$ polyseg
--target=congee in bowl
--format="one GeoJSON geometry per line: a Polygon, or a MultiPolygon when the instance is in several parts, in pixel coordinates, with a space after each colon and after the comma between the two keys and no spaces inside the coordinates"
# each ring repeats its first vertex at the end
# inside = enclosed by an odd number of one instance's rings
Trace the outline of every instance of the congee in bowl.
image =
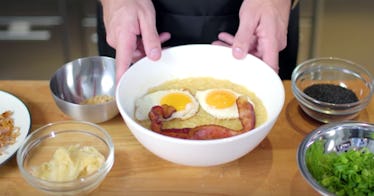
{"type": "Polygon", "coordinates": [[[250,116],[249,120],[253,122],[251,129],[264,123],[267,117],[266,110],[260,99],[252,92],[243,86],[234,83],[228,80],[221,80],[210,77],[190,77],[190,78],[171,80],[152,88],[143,96],[136,100],[135,119],[146,128],[156,131],[152,127],[152,123],[149,117],[149,113],[154,106],[166,104],[171,106],[176,109],[175,113],[168,118],[165,118],[162,127],[163,131],[159,131],[160,134],[168,135],[173,137],[187,139],[218,139],[233,136],[250,130],[240,130],[244,127],[241,122],[247,119],[240,120],[236,101],[241,96],[245,96],[249,103],[253,105],[253,111],[254,116],[250,116]],[[214,129],[218,126],[226,129],[223,133],[217,133],[213,136],[194,137],[191,132],[200,126],[200,130],[208,128],[214,129]]]}
{"type": "Polygon", "coordinates": [[[285,98],[283,84],[279,77],[269,66],[259,59],[251,55],[241,60],[237,60],[233,56],[230,48],[220,46],[204,45],[187,45],[165,49],[160,60],[154,61],[144,58],[130,67],[120,79],[116,91],[116,101],[121,115],[129,129],[138,141],[147,149],[156,155],[166,160],[179,164],[193,166],[210,166],[222,164],[235,160],[245,155],[255,148],[267,135],[275,123],[283,106],[285,98]]]}

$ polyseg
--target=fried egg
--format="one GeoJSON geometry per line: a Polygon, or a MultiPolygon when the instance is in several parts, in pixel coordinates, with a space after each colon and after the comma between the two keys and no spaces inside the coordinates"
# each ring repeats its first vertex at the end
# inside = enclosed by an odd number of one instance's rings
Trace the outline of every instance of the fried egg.
{"type": "Polygon", "coordinates": [[[197,99],[202,109],[203,109],[209,114],[219,119],[229,119],[238,118],[239,116],[236,100],[241,94],[229,89],[220,88],[216,88],[214,89],[209,89],[201,91],[197,91],[195,96],[197,99]]]}
{"type": "Polygon", "coordinates": [[[187,119],[195,115],[199,109],[199,105],[197,101],[193,95],[187,90],[161,90],[151,93],[147,94],[141,98],[137,99],[136,103],[135,118],[139,120],[144,120],[148,119],[148,115],[153,106],[166,104],[170,106],[173,106],[176,110],[168,120],[175,119],[173,118],[187,119]]]}

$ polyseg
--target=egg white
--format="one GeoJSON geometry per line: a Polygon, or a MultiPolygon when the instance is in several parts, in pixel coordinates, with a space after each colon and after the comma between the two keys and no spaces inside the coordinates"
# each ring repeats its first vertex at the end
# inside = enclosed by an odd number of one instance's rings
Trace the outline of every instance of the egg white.
{"type": "Polygon", "coordinates": [[[237,106],[236,101],[233,104],[225,108],[218,108],[214,106],[208,104],[206,101],[208,94],[213,92],[214,91],[227,91],[234,95],[236,99],[243,94],[241,94],[229,89],[223,89],[216,88],[212,89],[209,89],[201,91],[197,91],[195,96],[197,99],[202,109],[206,111],[209,114],[216,118],[221,119],[231,119],[238,118],[239,114],[237,106]]]}
{"type": "Polygon", "coordinates": [[[147,94],[144,96],[136,100],[135,107],[136,105],[135,114],[135,118],[139,120],[146,120],[148,119],[148,115],[153,106],[160,105],[161,105],[161,99],[167,95],[171,94],[172,93],[181,93],[189,97],[189,98],[191,102],[187,104],[183,110],[177,111],[173,113],[171,117],[166,120],[169,120],[177,118],[183,119],[187,119],[191,117],[196,114],[199,108],[199,104],[195,98],[189,91],[185,90],[179,90],[176,89],[172,90],[162,90],[147,94]]]}

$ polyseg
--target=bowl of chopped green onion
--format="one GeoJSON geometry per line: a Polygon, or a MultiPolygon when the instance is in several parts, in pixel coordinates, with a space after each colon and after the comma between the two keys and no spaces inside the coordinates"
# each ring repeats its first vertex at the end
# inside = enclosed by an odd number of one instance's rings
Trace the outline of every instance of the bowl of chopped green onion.
{"type": "Polygon", "coordinates": [[[311,186],[319,193],[323,195],[372,195],[374,191],[374,124],[354,121],[347,121],[343,122],[337,122],[323,125],[307,135],[298,147],[297,156],[297,161],[299,169],[302,175],[311,186]]]}

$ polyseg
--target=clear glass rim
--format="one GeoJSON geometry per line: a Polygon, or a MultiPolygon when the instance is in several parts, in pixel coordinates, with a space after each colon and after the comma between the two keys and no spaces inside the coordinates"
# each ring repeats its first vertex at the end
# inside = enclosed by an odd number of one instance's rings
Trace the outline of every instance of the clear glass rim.
{"type": "MultiPolygon", "coordinates": [[[[291,79],[292,91],[295,97],[305,106],[311,109],[321,111],[318,109],[323,107],[328,108],[337,108],[340,115],[341,114],[350,114],[359,111],[367,106],[373,95],[373,88],[374,78],[372,74],[360,65],[348,60],[334,57],[322,57],[320,58],[316,58],[305,61],[298,65],[294,70],[292,74],[291,79]],[[356,77],[362,80],[369,89],[369,93],[364,97],[360,100],[355,102],[343,104],[338,104],[325,102],[317,100],[313,98],[306,94],[297,87],[297,82],[302,73],[306,72],[311,70],[313,68],[304,68],[312,63],[322,62],[320,61],[334,61],[344,63],[350,66],[353,66],[359,70],[361,73],[367,77],[356,77]]],[[[351,71],[353,75],[362,75],[355,71],[351,71]]],[[[330,69],[326,67],[325,69],[330,69]]]]}
{"type": "Polygon", "coordinates": [[[97,180],[102,179],[109,172],[112,167],[114,163],[114,145],[111,137],[107,131],[103,128],[93,123],[84,121],[73,120],[61,121],[57,122],[49,123],[37,129],[30,134],[26,139],[19,149],[17,153],[17,161],[18,167],[24,179],[34,186],[46,191],[55,191],[60,192],[77,190],[75,189],[80,188],[88,187],[93,184],[95,184],[97,180]],[[103,140],[103,141],[108,147],[108,154],[104,163],[97,171],[83,178],[80,178],[68,181],[50,181],[41,179],[34,176],[27,171],[23,166],[24,162],[24,158],[27,154],[24,149],[34,148],[32,146],[36,142],[31,142],[39,139],[33,138],[33,137],[46,128],[56,125],[69,124],[73,124],[81,124],[91,126],[98,130],[104,137],[98,135],[94,133],[89,132],[91,134],[103,140]]]}

